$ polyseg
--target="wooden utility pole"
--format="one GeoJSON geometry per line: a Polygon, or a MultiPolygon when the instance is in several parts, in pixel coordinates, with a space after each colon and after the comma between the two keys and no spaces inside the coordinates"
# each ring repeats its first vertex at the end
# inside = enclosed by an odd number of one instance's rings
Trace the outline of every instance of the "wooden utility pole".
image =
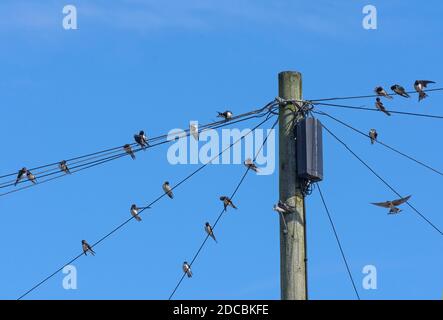
{"type": "MultiPolygon", "coordinates": [[[[281,300],[307,300],[306,260],[305,239],[305,209],[304,197],[301,191],[302,189],[301,182],[297,177],[297,161],[296,134],[295,125],[297,118],[302,118],[302,115],[295,115],[298,108],[296,103],[280,104],[279,115],[279,199],[295,209],[293,213],[285,214],[287,229],[287,235],[283,232],[285,228],[284,223],[280,217],[280,252],[281,286],[281,300]]],[[[279,97],[285,100],[302,100],[302,75],[298,72],[287,71],[279,73],[279,97]]]]}

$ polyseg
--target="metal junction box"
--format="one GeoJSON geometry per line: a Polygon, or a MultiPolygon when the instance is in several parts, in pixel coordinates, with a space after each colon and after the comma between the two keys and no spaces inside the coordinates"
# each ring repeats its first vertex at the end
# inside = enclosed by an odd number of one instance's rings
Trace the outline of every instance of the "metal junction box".
{"type": "Polygon", "coordinates": [[[300,178],[309,180],[312,182],[317,182],[323,180],[323,156],[322,133],[322,125],[320,121],[316,119],[307,117],[309,118],[302,119],[297,125],[296,148],[297,146],[297,176],[300,178]]]}

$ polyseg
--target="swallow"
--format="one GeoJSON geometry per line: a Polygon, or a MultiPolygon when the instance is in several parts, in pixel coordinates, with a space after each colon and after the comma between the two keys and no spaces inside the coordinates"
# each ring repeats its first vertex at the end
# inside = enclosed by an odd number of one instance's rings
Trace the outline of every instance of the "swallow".
{"type": "Polygon", "coordinates": [[[16,181],[14,185],[15,187],[18,183],[18,182],[26,176],[28,170],[24,167],[23,168],[19,170],[16,180],[16,181]]]}
{"type": "Polygon", "coordinates": [[[230,206],[235,209],[237,209],[237,207],[235,206],[230,198],[226,196],[220,196],[220,200],[223,201],[224,206],[224,210],[226,211],[228,206],[230,206]]]}
{"type": "Polygon", "coordinates": [[[68,174],[72,174],[71,173],[67,165],[67,162],[64,160],[62,160],[59,164],[59,166],[60,170],[68,174]]]}
{"type": "Polygon", "coordinates": [[[27,170],[26,175],[29,181],[30,181],[34,184],[38,183],[36,182],[36,178],[34,174],[32,174],[30,170],[27,170]]]}
{"type": "Polygon", "coordinates": [[[198,125],[196,124],[190,124],[190,133],[194,138],[197,142],[199,139],[198,125]]]}
{"type": "Polygon", "coordinates": [[[386,208],[389,208],[390,210],[388,214],[397,214],[401,212],[402,210],[398,208],[398,206],[408,201],[411,197],[411,195],[407,196],[407,197],[395,200],[378,203],[371,203],[374,205],[386,208]]]}
{"type": "Polygon", "coordinates": [[[166,194],[167,194],[172,200],[174,196],[172,190],[168,181],[165,181],[162,186],[163,189],[166,194]]]}
{"type": "Polygon", "coordinates": [[[259,170],[255,163],[249,158],[244,161],[244,165],[251,170],[252,170],[257,173],[259,172],[259,170]]]}
{"type": "Polygon", "coordinates": [[[406,98],[408,98],[410,97],[408,93],[405,91],[404,87],[401,86],[397,84],[396,84],[392,86],[391,85],[391,90],[396,93],[396,94],[406,98]]]}
{"type": "Polygon", "coordinates": [[[136,220],[140,222],[142,220],[140,216],[138,214],[140,210],[140,208],[139,208],[134,204],[132,204],[130,210],[131,214],[136,220]]]}
{"type": "Polygon", "coordinates": [[[382,103],[380,98],[378,97],[377,96],[375,105],[378,110],[384,112],[386,115],[391,116],[391,115],[386,109],[384,106],[384,104],[382,103]]]}
{"type": "Polygon", "coordinates": [[[84,240],[82,240],[82,247],[84,255],[87,255],[88,250],[94,257],[95,253],[90,245],[84,240]]]}
{"type": "Polygon", "coordinates": [[[434,81],[426,80],[416,80],[414,84],[414,88],[419,94],[418,102],[419,101],[420,101],[428,96],[424,91],[428,84],[435,83],[434,81]]]}
{"type": "Polygon", "coordinates": [[[145,149],[148,145],[149,147],[148,139],[145,134],[143,130],[142,130],[138,132],[140,133],[134,135],[134,139],[139,146],[143,149],[145,149]]]}
{"type": "Polygon", "coordinates": [[[193,274],[192,275],[191,267],[186,260],[185,262],[184,260],[183,267],[183,272],[189,277],[187,278],[191,278],[193,274]]]}
{"type": "Polygon", "coordinates": [[[371,142],[371,144],[374,144],[377,139],[378,135],[377,131],[375,129],[371,129],[369,132],[369,134],[368,134],[370,138],[371,142]]]}
{"type": "Polygon", "coordinates": [[[137,159],[136,158],[134,153],[130,145],[129,144],[125,144],[123,147],[126,153],[130,155],[133,160],[137,159]]]}
{"type": "Polygon", "coordinates": [[[233,113],[232,112],[227,110],[227,111],[222,112],[218,112],[218,116],[216,117],[220,117],[226,119],[224,120],[229,120],[233,117],[233,113]]]}
{"type": "Polygon", "coordinates": [[[295,210],[285,203],[280,200],[279,201],[278,203],[274,205],[273,210],[277,212],[280,216],[283,222],[283,233],[286,235],[288,232],[286,220],[284,214],[287,214],[295,211],[295,210]]]}
{"type": "Polygon", "coordinates": [[[393,99],[392,96],[391,96],[380,86],[379,86],[374,89],[375,93],[379,96],[381,96],[391,99],[393,99]]]}
{"type": "Polygon", "coordinates": [[[292,208],[288,205],[280,200],[279,200],[278,204],[275,204],[273,208],[273,210],[279,213],[287,214],[290,213],[294,212],[294,208],[292,208]]]}
{"type": "Polygon", "coordinates": [[[212,239],[217,243],[217,241],[215,235],[214,235],[212,226],[208,223],[210,222],[206,222],[205,225],[205,230],[212,239]]]}

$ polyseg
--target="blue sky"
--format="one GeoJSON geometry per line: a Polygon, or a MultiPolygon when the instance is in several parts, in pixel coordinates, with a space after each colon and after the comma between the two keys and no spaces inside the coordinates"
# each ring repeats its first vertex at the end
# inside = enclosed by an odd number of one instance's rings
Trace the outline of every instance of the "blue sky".
{"type": "MultiPolygon", "coordinates": [[[[302,71],[304,98],[311,99],[371,93],[376,84],[388,87],[397,82],[411,89],[414,79],[430,79],[442,84],[441,40],[443,6],[439,0],[423,3],[400,1],[165,1],[9,1],[0,2],[0,133],[3,151],[0,160],[0,175],[25,166],[31,167],[130,142],[134,133],[142,128],[153,137],[177,127],[186,128],[188,120],[213,121],[216,110],[228,108],[239,114],[267,103],[277,95],[277,74],[282,70],[302,71]],[[67,4],[77,5],[79,30],[64,31],[62,8],[67,4]],[[369,3],[378,8],[378,30],[362,29],[362,8],[369,3]]],[[[130,203],[145,204],[159,195],[164,179],[175,183],[195,169],[195,165],[169,166],[166,157],[167,145],[141,154],[135,162],[127,157],[41,186],[0,198],[0,240],[3,257],[0,267],[0,298],[14,299],[79,253],[81,238],[93,243],[128,217],[130,203]]],[[[238,165],[209,166],[178,190],[174,200],[165,199],[146,212],[141,223],[132,222],[96,248],[97,256],[80,258],[75,264],[78,270],[78,290],[63,290],[61,272],[26,298],[35,299],[166,299],[180,277],[182,260],[190,260],[204,237],[203,222],[214,221],[220,209],[218,195],[231,193],[244,169],[238,165]]],[[[336,142],[324,134],[325,178],[322,184],[362,299],[441,299],[443,294],[442,237],[406,207],[403,215],[387,216],[385,210],[368,204],[396,197],[336,142]],[[362,290],[362,268],[369,264],[378,267],[378,290],[362,290]]],[[[193,267],[195,278],[184,281],[175,299],[276,299],[280,298],[278,217],[270,210],[278,198],[278,173],[270,176],[249,176],[235,198],[240,210],[226,214],[215,231],[220,243],[209,242],[193,267]]],[[[324,123],[347,142],[402,194],[412,194],[411,203],[442,229],[442,211],[436,200],[440,195],[441,177],[379,146],[371,146],[367,140],[325,118],[324,123]]],[[[309,290],[311,299],[354,299],[354,294],[319,197],[316,191],[307,199],[308,221],[309,290]]],[[[378,113],[317,107],[366,131],[375,126],[381,140],[439,169],[443,169],[439,136],[441,120],[399,116],[386,117],[378,113]]],[[[415,98],[387,102],[393,109],[442,115],[443,96],[437,91],[419,105],[415,98]]],[[[373,105],[372,99],[345,102],[354,105],[373,105]]],[[[254,127],[253,121],[239,127],[254,127]]]]}

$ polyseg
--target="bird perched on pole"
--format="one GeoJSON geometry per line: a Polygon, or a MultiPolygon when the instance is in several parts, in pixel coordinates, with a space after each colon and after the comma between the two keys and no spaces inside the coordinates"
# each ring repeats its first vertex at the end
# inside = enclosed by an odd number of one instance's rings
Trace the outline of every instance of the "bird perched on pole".
{"type": "Polygon", "coordinates": [[[131,156],[131,157],[134,161],[136,158],[134,153],[130,145],[129,144],[125,144],[123,147],[124,151],[131,156]]]}
{"type": "Polygon", "coordinates": [[[95,253],[90,245],[84,240],[82,240],[82,247],[84,255],[87,255],[87,252],[90,252],[94,257],[95,253]]]}
{"type": "Polygon", "coordinates": [[[428,84],[435,83],[434,81],[426,80],[416,80],[414,84],[414,87],[417,92],[418,92],[419,96],[418,101],[420,101],[428,96],[424,91],[428,84]]]}
{"type": "Polygon", "coordinates": [[[136,219],[134,220],[136,220],[140,222],[142,220],[140,216],[139,215],[140,208],[139,208],[134,204],[132,204],[130,210],[131,215],[136,219]]]}
{"type": "Polygon", "coordinates": [[[391,99],[393,99],[392,96],[391,96],[387,93],[383,87],[379,86],[377,86],[374,90],[377,95],[385,97],[391,99]]]}
{"type": "Polygon", "coordinates": [[[173,199],[174,197],[171,186],[170,185],[168,181],[165,181],[162,186],[162,187],[164,191],[168,196],[169,198],[173,199]]]}
{"type": "Polygon", "coordinates": [[[389,116],[391,116],[391,115],[386,109],[384,106],[384,105],[381,101],[381,99],[377,97],[376,100],[375,105],[378,110],[383,112],[384,113],[389,116]]]}
{"type": "Polygon", "coordinates": [[[408,196],[403,198],[402,198],[390,201],[383,202],[379,203],[371,203],[374,205],[390,209],[388,214],[397,214],[401,212],[402,210],[398,208],[398,206],[408,201],[411,197],[411,195],[408,196]]]}
{"type": "Polygon", "coordinates": [[[16,186],[22,178],[23,179],[26,175],[28,170],[26,169],[28,168],[23,167],[23,168],[19,170],[17,176],[14,186],[16,186]]]}
{"type": "Polygon", "coordinates": [[[148,139],[145,134],[143,130],[142,130],[138,132],[140,133],[134,135],[134,139],[139,146],[140,146],[144,151],[146,147],[149,146],[148,139]]]}
{"type": "Polygon", "coordinates": [[[279,201],[279,202],[273,206],[273,210],[277,212],[280,216],[283,222],[284,230],[283,228],[283,233],[286,234],[288,233],[287,225],[286,220],[284,216],[284,214],[286,214],[294,212],[294,208],[292,208],[288,205],[280,200],[279,201]]]}
{"type": "Polygon", "coordinates": [[[233,117],[233,113],[231,111],[227,110],[228,111],[220,112],[217,111],[218,114],[217,117],[224,118],[225,120],[229,120],[233,117]]]}
{"type": "Polygon", "coordinates": [[[227,211],[227,207],[230,206],[235,209],[237,209],[237,207],[235,206],[230,198],[226,196],[222,196],[221,195],[220,200],[223,201],[224,207],[224,211],[227,211]]]}
{"type": "Polygon", "coordinates": [[[372,129],[369,131],[369,135],[371,142],[371,144],[374,144],[377,139],[378,135],[377,131],[375,130],[377,129],[372,129]]]}
{"type": "Polygon", "coordinates": [[[64,160],[62,160],[59,164],[59,166],[60,170],[68,174],[72,174],[71,173],[67,165],[67,162],[64,160]]]}
{"type": "Polygon", "coordinates": [[[406,98],[407,98],[411,97],[409,95],[403,87],[397,84],[396,84],[392,86],[391,85],[391,90],[396,93],[396,94],[406,98]]]}
{"type": "Polygon", "coordinates": [[[259,170],[255,163],[249,158],[244,161],[244,165],[251,170],[257,173],[259,172],[259,170]]]}
{"type": "Polygon", "coordinates": [[[210,222],[206,222],[205,225],[205,230],[212,239],[217,243],[216,237],[215,237],[212,226],[208,223],[210,222]]]}
{"type": "Polygon", "coordinates": [[[191,270],[191,266],[189,265],[187,261],[184,261],[183,266],[183,272],[189,277],[187,278],[191,278],[193,275],[191,270]]]}

